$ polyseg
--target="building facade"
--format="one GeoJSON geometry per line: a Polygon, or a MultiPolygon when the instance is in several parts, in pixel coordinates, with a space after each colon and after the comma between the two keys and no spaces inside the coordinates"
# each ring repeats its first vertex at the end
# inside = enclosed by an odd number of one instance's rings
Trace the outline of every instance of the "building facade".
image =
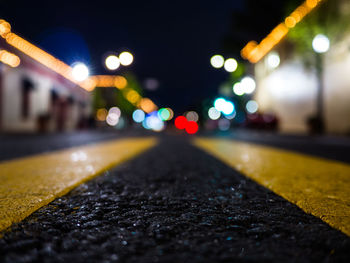
{"type": "Polygon", "coordinates": [[[0,51],[2,50],[18,57],[20,61],[19,65],[12,66],[5,63],[0,63],[0,132],[44,132],[67,131],[85,127],[91,112],[90,105],[90,96],[89,92],[73,82],[7,43],[5,39],[0,38],[0,51]]]}

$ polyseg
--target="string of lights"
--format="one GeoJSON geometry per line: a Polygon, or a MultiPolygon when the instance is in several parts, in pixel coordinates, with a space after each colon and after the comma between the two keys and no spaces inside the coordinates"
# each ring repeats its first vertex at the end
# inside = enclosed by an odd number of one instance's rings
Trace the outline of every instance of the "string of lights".
{"type": "Polygon", "coordinates": [[[245,59],[252,63],[257,63],[286,36],[290,29],[294,27],[308,14],[315,8],[324,0],[307,0],[294,10],[289,16],[285,18],[284,22],[281,23],[274,28],[259,44],[255,41],[251,41],[247,43],[245,47],[241,51],[241,56],[245,59]]]}

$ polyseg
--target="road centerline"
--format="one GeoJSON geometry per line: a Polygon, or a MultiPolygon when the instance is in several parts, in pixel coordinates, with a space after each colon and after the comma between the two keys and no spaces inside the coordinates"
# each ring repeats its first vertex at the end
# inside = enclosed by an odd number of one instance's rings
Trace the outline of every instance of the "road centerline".
{"type": "Polygon", "coordinates": [[[14,223],[22,220],[41,207],[47,204],[56,198],[65,194],[78,185],[96,176],[102,172],[134,157],[155,145],[158,141],[154,138],[130,138],[104,142],[86,146],[82,146],[33,156],[25,158],[21,158],[9,161],[0,162],[0,231],[6,229],[14,223]]]}
{"type": "Polygon", "coordinates": [[[257,145],[224,139],[212,139],[198,138],[193,141],[194,145],[218,158],[235,169],[294,204],[298,206],[306,212],[320,218],[331,226],[341,231],[350,236],[350,166],[346,164],[338,162],[310,156],[289,151],[277,149],[270,147],[257,145]]]}

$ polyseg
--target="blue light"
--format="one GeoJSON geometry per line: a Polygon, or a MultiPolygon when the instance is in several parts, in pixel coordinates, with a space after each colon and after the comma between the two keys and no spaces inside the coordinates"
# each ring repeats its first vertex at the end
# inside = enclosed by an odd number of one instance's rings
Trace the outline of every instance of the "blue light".
{"type": "Polygon", "coordinates": [[[143,122],[145,118],[145,114],[142,110],[138,109],[134,111],[132,115],[133,120],[138,123],[139,123],[143,122]]]}

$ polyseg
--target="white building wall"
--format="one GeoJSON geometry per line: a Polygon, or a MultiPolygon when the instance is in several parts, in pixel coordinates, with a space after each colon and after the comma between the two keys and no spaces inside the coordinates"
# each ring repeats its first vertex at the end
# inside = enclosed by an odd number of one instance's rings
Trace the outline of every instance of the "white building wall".
{"type": "Polygon", "coordinates": [[[350,36],[342,41],[334,45],[327,54],[324,61],[325,65],[324,77],[325,87],[325,91],[324,95],[325,99],[325,115],[327,130],[332,133],[350,133],[350,36]]]}
{"type": "MultiPolygon", "coordinates": [[[[271,112],[277,115],[280,121],[280,128],[281,132],[296,133],[306,133],[308,130],[307,119],[316,113],[316,106],[318,83],[315,70],[309,69],[304,66],[301,58],[295,58],[291,60],[283,61],[280,66],[269,73],[264,59],[255,66],[255,72],[257,83],[257,90],[255,97],[259,105],[259,109],[263,112],[271,112]]],[[[326,129],[327,133],[339,134],[350,133],[350,36],[344,40],[332,45],[330,50],[324,56],[324,71],[323,75],[324,87],[324,114],[326,129]]]]}
{"type": "Polygon", "coordinates": [[[282,132],[286,132],[303,133],[307,131],[307,119],[316,111],[316,97],[317,81],[314,72],[305,70],[302,64],[297,60],[285,63],[269,74],[266,74],[266,70],[264,62],[260,63],[256,66],[256,75],[258,88],[254,98],[258,102],[260,111],[276,114],[279,120],[279,127],[282,132]]]}

